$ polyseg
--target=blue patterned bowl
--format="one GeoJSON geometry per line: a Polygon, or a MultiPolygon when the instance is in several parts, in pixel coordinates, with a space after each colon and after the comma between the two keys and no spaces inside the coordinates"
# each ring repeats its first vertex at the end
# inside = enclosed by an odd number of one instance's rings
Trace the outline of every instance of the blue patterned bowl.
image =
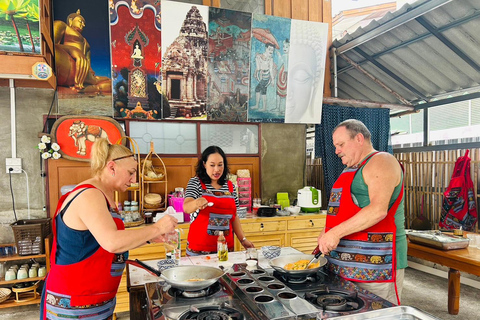
{"type": "Polygon", "coordinates": [[[160,271],[164,270],[177,266],[175,259],[164,259],[157,262],[157,265],[160,271]]]}
{"type": "Polygon", "coordinates": [[[262,249],[262,253],[267,259],[271,259],[275,258],[279,256],[281,252],[281,247],[277,246],[264,246],[260,249],[262,249]]]}

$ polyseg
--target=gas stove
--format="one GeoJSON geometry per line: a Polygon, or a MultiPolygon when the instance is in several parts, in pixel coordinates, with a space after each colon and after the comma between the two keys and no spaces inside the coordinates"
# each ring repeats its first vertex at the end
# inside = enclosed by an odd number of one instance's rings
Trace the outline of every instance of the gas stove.
{"type": "Polygon", "coordinates": [[[161,282],[145,284],[147,296],[150,320],[158,319],[163,320],[178,319],[219,320],[223,319],[228,320],[306,319],[324,319],[370,311],[394,306],[393,304],[360,288],[353,283],[322,270],[306,277],[294,277],[274,271],[272,275],[267,271],[260,268],[250,269],[244,264],[235,264],[230,271],[220,278],[218,282],[206,289],[195,292],[186,292],[181,290],[170,288],[161,282]]]}

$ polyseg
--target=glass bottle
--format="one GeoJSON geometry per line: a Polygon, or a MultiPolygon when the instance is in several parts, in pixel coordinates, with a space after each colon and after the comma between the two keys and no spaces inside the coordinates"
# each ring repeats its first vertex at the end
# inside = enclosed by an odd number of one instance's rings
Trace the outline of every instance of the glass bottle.
{"type": "Polygon", "coordinates": [[[228,248],[227,244],[223,231],[220,231],[219,234],[217,241],[217,245],[218,259],[220,261],[227,261],[228,259],[228,248]]]}

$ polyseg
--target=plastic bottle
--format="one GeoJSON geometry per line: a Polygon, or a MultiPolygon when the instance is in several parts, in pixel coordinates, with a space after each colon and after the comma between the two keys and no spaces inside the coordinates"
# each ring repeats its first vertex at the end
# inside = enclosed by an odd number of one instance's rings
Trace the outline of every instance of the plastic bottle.
{"type": "Polygon", "coordinates": [[[226,240],[224,236],[223,231],[220,231],[219,234],[217,241],[217,245],[218,259],[220,261],[227,261],[228,259],[228,248],[226,240]]]}

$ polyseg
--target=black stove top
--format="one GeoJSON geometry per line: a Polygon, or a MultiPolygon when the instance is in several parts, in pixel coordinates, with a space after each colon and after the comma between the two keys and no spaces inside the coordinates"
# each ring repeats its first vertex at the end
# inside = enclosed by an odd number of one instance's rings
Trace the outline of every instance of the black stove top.
{"type": "Polygon", "coordinates": [[[167,320],[171,319],[214,320],[255,320],[278,319],[322,319],[374,310],[394,306],[393,304],[360,288],[354,283],[322,270],[316,273],[301,277],[285,274],[275,271],[271,274],[262,269],[248,270],[244,264],[235,264],[232,271],[226,274],[210,287],[199,292],[187,292],[171,288],[167,290],[160,283],[146,284],[147,299],[151,310],[160,311],[154,316],[150,314],[152,319],[167,320]]]}

